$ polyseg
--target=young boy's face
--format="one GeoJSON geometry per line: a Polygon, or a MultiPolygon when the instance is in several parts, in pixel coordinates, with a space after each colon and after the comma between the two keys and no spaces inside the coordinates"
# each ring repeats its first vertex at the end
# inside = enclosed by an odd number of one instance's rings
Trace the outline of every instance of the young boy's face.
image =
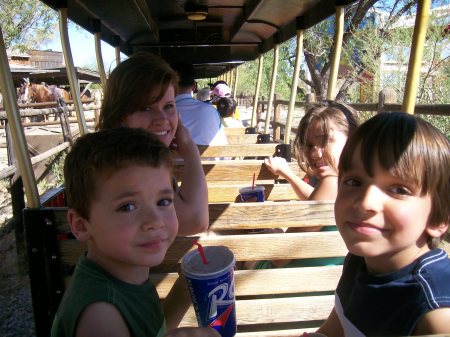
{"type": "Polygon", "coordinates": [[[153,103],[150,103],[139,110],[127,116],[123,121],[122,126],[133,128],[141,128],[155,135],[162,142],[168,146],[170,145],[176,133],[178,122],[178,113],[176,109],[175,96],[175,91],[173,85],[169,85],[164,95],[161,100],[153,103]]]}
{"type": "Polygon", "coordinates": [[[431,210],[431,195],[420,196],[420,190],[408,182],[395,177],[385,170],[375,160],[374,176],[370,177],[364,168],[359,153],[359,147],[357,147],[352,158],[352,167],[350,171],[342,173],[337,198],[335,204],[335,215],[338,228],[350,252],[356,255],[364,257],[368,268],[369,272],[379,274],[387,273],[402,268],[424,253],[429,250],[427,243],[428,236],[427,229],[427,220],[431,210]]]}
{"type": "Polygon", "coordinates": [[[88,247],[88,257],[98,263],[114,275],[124,281],[133,282],[132,275],[139,275],[142,271],[148,275],[148,267],[156,266],[162,262],[169,247],[177,235],[178,223],[173,201],[174,195],[171,177],[166,167],[155,168],[147,166],[132,165],[106,178],[100,178],[97,182],[95,195],[90,212],[90,219],[86,225],[89,236],[88,247]]]}

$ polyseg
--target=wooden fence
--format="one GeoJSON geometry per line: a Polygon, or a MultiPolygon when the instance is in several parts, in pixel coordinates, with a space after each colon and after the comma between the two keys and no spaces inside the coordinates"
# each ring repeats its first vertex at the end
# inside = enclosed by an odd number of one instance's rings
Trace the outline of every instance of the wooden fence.
{"type": "MultiPolygon", "coordinates": [[[[401,111],[401,104],[391,102],[396,101],[396,97],[388,90],[382,90],[379,95],[379,101],[374,103],[349,103],[350,106],[361,112],[368,111],[373,112],[396,111],[401,111]]],[[[289,101],[280,99],[280,95],[275,95],[273,111],[272,117],[270,122],[273,129],[271,137],[275,141],[281,140],[284,133],[285,124],[281,120],[281,111],[288,106],[289,101]]],[[[420,104],[415,106],[415,113],[429,115],[450,116],[450,104],[439,104],[435,105],[427,104],[420,104]]],[[[21,117],[27,117],[52,114],[57,114],[62,112],[60,107],[52,107],[41,109],[30,109],[30,105],[24,105],[20,111],[21,117]]],[[[295,107],[298,108],[308,109],[317,103],[313,95],[309,95],[306,102],[295,102],[295,107]]],[[[257,116],[257,121],[265,123],[265,119],[261,119],[261,113],[267,110],[268,101],[260,100],[258,103],[257,116]]],[[[14,166],[10,166],[0,171],[0,180],[13,175],[16,171],[14,166]]],[[[39,158],[32,160],[33,164],[44,160],[57,153],[55,148],[47,151],[47,155],[43,154],[39,155],[39,158]]],[[[251,106],[253,99],[249,97],[240,96],[237,100],[241,106],[251,106]]],[[[59,122],[39,122],[35,123],[24,124],[24,126],[59,124],[59,122]]],[[[85,106],[85,111],[101,109],[97,103],[85,106]]],[[[0,120],[6,120],[6,112],[0,110],[0,120]]],[[[293,126],[290,131],[294,135],[297,131],[297,126],[293,126]]],[[[62,152],[67,146],[58,145],[57,149],[62,152]]],[[[75,123],[76,119],[70,119],[68,123],[75,123]]],[[[74,107],[68,106],[68,111],[72,111],[74,107]]]]}

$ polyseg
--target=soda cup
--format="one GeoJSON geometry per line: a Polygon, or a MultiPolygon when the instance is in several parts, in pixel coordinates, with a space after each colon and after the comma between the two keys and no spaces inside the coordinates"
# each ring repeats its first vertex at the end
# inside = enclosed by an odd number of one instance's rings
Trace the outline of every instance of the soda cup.
{"type": "Polygon", "coordinates": [[[264,192],[266,187],[257,185],[252,188],[251,186],[247,187],[243,187],[239,189],[239,193],[240,195],[241,201],[245,202],[248,201],[255,201],[255,197],[256,198],[256,202],[264,202],[265,197],[264,192]]]}
{"type": "Polygon", "coordinates": [[[186,279],[198,322],[200,327],[211,327],[218,331],[222,337],[231,337],[235,335],[237,330],[235,305],[234,284],[234,270],[235,260],[234,255],[227,247],[221,246],[207,246],[203,248],[208,263],[205,265],[198,250],[191,251],[182,258],[181,265],[181,270],[186,279]]]}

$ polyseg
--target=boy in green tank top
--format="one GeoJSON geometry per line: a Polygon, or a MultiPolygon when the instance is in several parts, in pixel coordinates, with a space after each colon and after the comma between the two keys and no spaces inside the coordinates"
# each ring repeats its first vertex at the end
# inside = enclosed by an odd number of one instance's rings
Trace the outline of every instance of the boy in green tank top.
{"type": "Polygon", "coordinates": [[[69,206],[67,217],[73,235],[79,240],[87,243],[88,251],[80,260],[55,316],[52,329],[52,337],[73,336],[106,336],[110,337],[121,336],[145,337],[168,336],[174,337],[189,336],[209,337],[220,336],[212,328],[181,328],[166,332],[166,322],[155,287],[148,280],[150,268],[156,266],[162,262],[169,247],[177,236],[178,222],[173,202],[174,196],[174,186],[172,176],[172,164],[169,149],[152,135],[140,129],[118,128],[91,133],[79,138],[66,158],[64,168],[67,198],[69,206]]]}

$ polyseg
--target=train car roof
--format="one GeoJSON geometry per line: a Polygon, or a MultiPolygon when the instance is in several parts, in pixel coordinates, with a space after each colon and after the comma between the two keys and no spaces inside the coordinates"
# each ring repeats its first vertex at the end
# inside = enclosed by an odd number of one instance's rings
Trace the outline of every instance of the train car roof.
{"type": "Polygon", "coordinates": [[[120,46],[121,52],[127,55],[143,50],[152,52],[161,56],[169,62],[184,60],[192,62],[197,70],[197,78],[215,77],[244,62],[256,59],[262,54],[274,48],[276,44],[284,42],[295,35],[297,29],[306,29],[334,14],[336,6],[345,6],[355,0],[156,0],[40,0],[55,9],[67,6],[68,18],[90,32],[100,32],[102,40],[113,46],[120,46]],[[204,20],[195,21],[187,18],[189,13],[196,15],[207,15],[204,20]]]}

